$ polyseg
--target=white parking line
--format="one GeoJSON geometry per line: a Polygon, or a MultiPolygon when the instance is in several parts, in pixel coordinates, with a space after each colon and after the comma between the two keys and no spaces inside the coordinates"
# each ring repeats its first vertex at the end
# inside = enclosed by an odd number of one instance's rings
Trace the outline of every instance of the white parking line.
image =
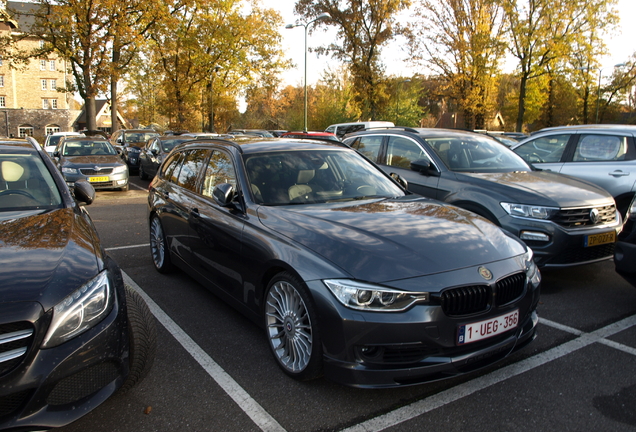
{"type": "Polygon", "coordinates": [[[133,287],[142,296],[157,319],[173,336],[184,348],[253,421],[260,429],[266,432],[285,432],[284,428],[266,411],[201,348],[143,291],[126,273],[122,271],[124,282],[133,287]]]}
{"type": "MultiPolygon", "coordinates": [[[[516,363],[512,364],[409,405],[342,430],[340,432],[378,432],[415,418],[442,406],[449,404],[474,393],[558,359],[595,343],[599,343],[636,356],[636,349],[607,339],[606,338],[636,325],[636,314],[590,333],[586,333],[574,328],[545,319],[540,319],[540,323],[577,336],[575,339],[516,363]]],[[[145,300],[157,319],[254,422],[262,431],[285,432],[284,428],[268,413],[205,352],[126,274],[122,271],[125,282],[135,288],[145,300]]],[[[133,247],[148,246],[148,244],[106,249],[113,250],[133,247]]]]}
{"type": "Polygon", "coordinates": [[[498,383],[523,373],[597,342],[622,345],[603,339],[621,331],[636,325],[636,315],[590,333],[583,333],[575,339],[529,358],[502,368],[483,376],[441,392],[437,394],[409,405],[343,430],[340,432],[377,432],[415,418],[423,414],[477,392],[498,383]]]}

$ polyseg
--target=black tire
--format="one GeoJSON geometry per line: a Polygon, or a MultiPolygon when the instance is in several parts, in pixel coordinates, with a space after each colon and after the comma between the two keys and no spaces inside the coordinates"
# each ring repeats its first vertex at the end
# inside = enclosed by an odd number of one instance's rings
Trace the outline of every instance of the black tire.
{"type": "Polygon", "coordinates": [[[149,179],[147,173],[143,170],[143,166],[141,163],[139,167],[139,172],[138,172],[140,179],[145,180],[149,179]]]}
{"type": "Polygon", "coordinates": [[[321,339],[318,327],[316,310],[312,299],[306,286],[290,273],[284,272],[275,276],[268,285],[266,296],[265,312],[264,316],[266,333],[270,348],[278,364],[285,373],[295,379],[305,381],[320,377],[323,373],[323,355],[321,339]]]}
{"type": "Polygon", "coordinates": [[[170,258],[166,237],[160,220],[157,215],[153,215],[150,222],[150,243],[151,255],[155,268],[161,273],[170,273],[174,268],[170,258]]]}
{"type": "Polygon", "coordinates": [[[126,295],[129,341],[129,373],[121,387],[121,391],[127,391],[143,380],[151,369],[154,362],[156,352],[157,332],[155,317],[154,317],[143,298],[130,286],[126,285],[125,289],[126,295]]]}

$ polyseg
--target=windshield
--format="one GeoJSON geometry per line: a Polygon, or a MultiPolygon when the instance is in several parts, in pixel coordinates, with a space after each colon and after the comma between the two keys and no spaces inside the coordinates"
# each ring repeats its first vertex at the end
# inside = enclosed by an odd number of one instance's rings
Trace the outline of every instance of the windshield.
{"type": "Polygon", "coordinates": [[[252,194],[257,203],[267,205],[278,205],[344,201],[368,198],[384,198],[404,196],[404,192],[380,171],[354,152],[338,150],[315,150],[311,151],[294,151],[248,154],[244,156],[248,178],[251,184],[252,194]]]}
{"type": "Polygon", "coordinates": [[[153,138],[160,135],[156,132],[137,132],[133,133],[124,133],[125,142],[130,143],[144,143],[153,138]]]}
{"type": "Polygon", "coordinates": [[[58,189],[47,167],[37,153],[29,152],[23,152],[10,150],[5,152],[0,152],[0,212],[37,209],[48,209],[60,207],[62,200],[58,189]]]}
{"type": "Polygon", "coordinates": [[[450,137],[437,137],[425,139],[426,141],[450,170],[457,172],[496,172],[527,171],[531,170],[525,161],[505,146],[490,138],[477,136],[452,136],[450,137]]]}
{"type": "Polygon", "coordinates": [[[72,141],[68,141],[64,143],[62,154],[64,156],[90,156],[94,155],[98,156],[113,155],[117,155],[116,151],[108,141],[84,140],[74,140],[72,141]]]}

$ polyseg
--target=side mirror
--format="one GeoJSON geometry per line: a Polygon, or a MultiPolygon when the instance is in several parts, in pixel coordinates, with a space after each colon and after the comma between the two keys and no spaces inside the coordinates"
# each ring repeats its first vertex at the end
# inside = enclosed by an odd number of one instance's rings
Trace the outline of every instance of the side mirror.
{"type": "Polygon", "coordinates": [[[213,192],[213,196],[215,200],[219,205],[223,207],[227,207],[231,206],[236,194],[234,187],[230,184],[226,183],[222,183],[214,187],[213,192]]]}
{"type": "Polygon", "coordinates": [[[406,179],[395,173],[390,173],[390,176],[400,185],[405,189],[408,190],[408,183],[406,179]]]}
{"type": "Polygon", "coordinates": [[[430,161],[427,159],[422,159],[411,162],[410,167],[411,171],[415,171],[427,176],[438,176],[439,174],[434,168],[430,161]]]}
{"type": "Polygon", "coordinates": [[[154,156],[157,156],[159,154],[159,150],[157,149],[152,149],[151,152],[154,156]]]}
{"type": "Polygon", "coordinates": [[[95,190],[93,186],[89,182],[84,179],[81,179],[74,182],[73,193],[75,198],[80,205],[91,205],[95,198],[95,190]]]}

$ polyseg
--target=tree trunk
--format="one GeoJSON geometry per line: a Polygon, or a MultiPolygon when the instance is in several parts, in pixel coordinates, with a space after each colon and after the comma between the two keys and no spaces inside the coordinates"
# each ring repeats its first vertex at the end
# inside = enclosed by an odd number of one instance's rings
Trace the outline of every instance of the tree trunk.
{"type": "Polygon", "coordinates": [[[518,113],[516,125],[516,132],[522,132],[525,113],[525,101],[527,89],[528,73],[523,73],[521,77],[519,94],[518,109],[518,113]]]}
{"type": "Polygon", "coordinates": [[[96,111],[95,96],[87,96],[85,99],[85,110],[87,126],[87,130],[97,130],[96,121],[96,111]]]}

